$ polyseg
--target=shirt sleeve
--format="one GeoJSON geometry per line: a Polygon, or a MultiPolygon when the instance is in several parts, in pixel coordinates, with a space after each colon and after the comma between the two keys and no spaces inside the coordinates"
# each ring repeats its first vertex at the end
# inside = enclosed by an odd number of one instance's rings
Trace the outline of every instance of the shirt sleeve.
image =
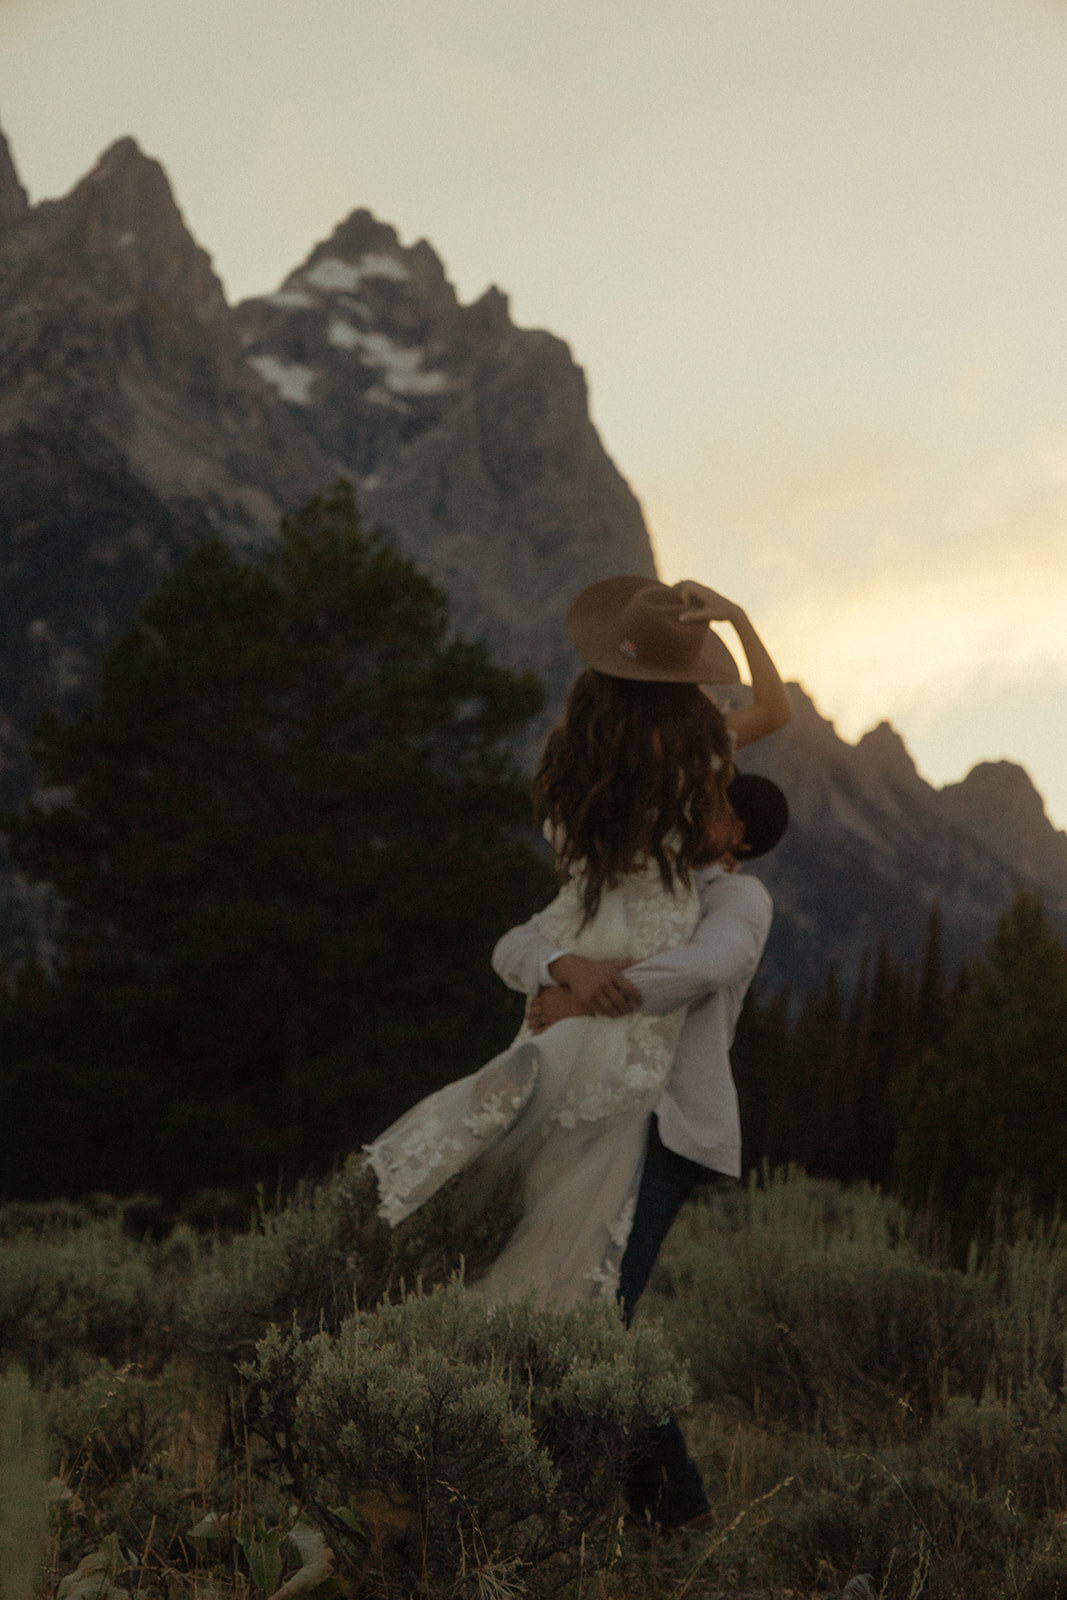
{"type": "Polygon", "coordinates": [[[529,995],[536,994],[541,987],[554,984],[555,980],[547,972],[547,965],[563,952],[541,934],[533,918],[525,923],[509,930],[496,944],[491,959],[494,971],[510,988],[529,995]]]}
{"type": "Polygon", "coordinates": [[[760,960],[770,927],[772,912],[770,897],[759,880],[724,874],[709,887],[703,913],[689,944],[642,960],[627,969],[625,975],[642,996],[642,1012],[660,1014],[691,1005],[722,988],[751,978],[760,960]]]}

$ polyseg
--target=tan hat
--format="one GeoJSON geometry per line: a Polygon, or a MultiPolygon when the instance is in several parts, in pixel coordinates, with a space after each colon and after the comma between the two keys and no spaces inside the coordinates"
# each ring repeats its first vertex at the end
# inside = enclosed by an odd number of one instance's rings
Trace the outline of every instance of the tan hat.
{"type": "Polygon", "coordinates": [[[572,642],[586,664],[609,676],[636,680],[734,684],[741,682],[737,665],[723,641],[705,624],[678,620],[687,607],[677,590],[647,577],[618,576],[595,583],[579,593],[568,609],[566,623],[572,642]]]}

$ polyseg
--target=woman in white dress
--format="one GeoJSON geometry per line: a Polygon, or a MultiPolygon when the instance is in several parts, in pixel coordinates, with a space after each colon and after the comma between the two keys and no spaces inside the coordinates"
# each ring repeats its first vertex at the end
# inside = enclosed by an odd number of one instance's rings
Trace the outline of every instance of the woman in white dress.
{"type": "MultiPolygon", "coordinates": [[[[727,853],[736,827],[725,793],[732,774],[732,748],[788,720],[789,706],[777,672],[740,608],[692,582],[671,588],[643,578],[619,577],[585,589],[568,610],[568,631],[588,667],[571,689],[563,720],[547,740],[534,785],[564,888],[535,920],[556,949],[604,962],[636,960],[687,943],[699,916],[689,871],[727,853]],[[699,685],[738,683],[736,664],[707,621],[730,620],[739,634],[752,672],[755,704],[724,716],[699,685]]],[[[521,1219],[476,1290],[489,1304],[534,1290],[539,1300],[564,1307],[615,1294],[643,1163],[648,1119],[668,1076],[685,1012],[664,1015],[582,1016],[559,1022],[534,1038],[525,1022],[510,1049],[478,1071],[427,1097],[365,1149],[378,1183],[381,1215],[394,1227],[461,1170],[475,1191],[492,1195],[504,1174],[517,1168],[521,1181],[521,1219]]]]}

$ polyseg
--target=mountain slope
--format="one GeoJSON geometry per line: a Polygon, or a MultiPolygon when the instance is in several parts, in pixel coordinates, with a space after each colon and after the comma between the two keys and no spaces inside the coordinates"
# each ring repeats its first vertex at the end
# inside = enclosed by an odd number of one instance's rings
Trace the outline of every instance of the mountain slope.
{"type": "Polygon", "coordinates": [[[1000,763],[991,778],[978,767],[963,784],[938,791],[921,778],[899,735],[884,721],[853,746],[842,740],[798,685],[790,685],[795,718],[786,728],[743,753],[741,767],[773,777],[790,797],[791,825],[779,849],[750,869],[766,883],[776,902],[776,919],[765,961],[764,980],[807,988],[821,981],[831,963],[845,979],[853,977],[864,953],[884,935],[899,958],[918,964],[932,907],[941,906],[945,964],[950,971],[982,948],[1020,887],[1038,887],[1052,915],[1067,927],[1067,837],[1053,828],[1026,773],[1009,763],[1000,763]],[[1024,807],[1033,827],[1027,835],[1004,825],[1012,803],[1024,807]]]}
{"type": "Polygon", "coordinates": [[[0,182],[0,369],[0,562],[6,627],[0,633],[0,706],[25,730],[46,706],[67,712],[84,700],[102,649],[120,632],[181,550],[215,532],[252,551],[275,535],[280,508],[318,488],[329,469],[289,423],[285,407],[245,364],[228,306],[206,255],[189,236],[160,167],[122,139],[66,198],[19,211],[10,168],[0,182]]]}
{"type": "Polygon", "coordinates": [[[457,626],[485,638],[494,652],[512,664],[536,667],[556,703],[573,675],[575,659],[563,629],[561,600],[598,578],[622,571],[655,574],[652,553],[638,503],[604,450],[589,416],[586,382],[562,340],[540,330],[518,330],[510,321],[506,297],[492,288],[473,305],[460,305],[436,255],[425,241],[404,249],[393,229],[358,209],[287,278],[278,293],[242,303],[235,315],[249,361],[285,400],[294,423],[351,476],[368,515],[395,530],[403,548],[451,594],[457,626]]]}

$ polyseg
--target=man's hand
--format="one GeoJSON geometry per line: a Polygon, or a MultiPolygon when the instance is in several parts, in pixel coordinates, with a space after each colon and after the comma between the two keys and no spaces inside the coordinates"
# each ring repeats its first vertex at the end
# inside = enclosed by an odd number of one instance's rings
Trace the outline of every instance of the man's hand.
{"type": "Polygon", "coordinates": [[[527,1022],[534,1034],[539,1034],[557,1022],[573,1017],[591,1015],[570,988],[561,985],[543,988],[527,1004],[527,1022]]]}
{"type": "Polygon", "coordinates": [[[580,1013],[614,1017],[626,1016],[641,1004],[640,992],[624,976],[625,969],[635,963],[627,961],[592,960],[573,953],[567,953],[556,958],[549,966],[550,975],[559,983],[570,989],[583,1008],[580,1013]]]}

